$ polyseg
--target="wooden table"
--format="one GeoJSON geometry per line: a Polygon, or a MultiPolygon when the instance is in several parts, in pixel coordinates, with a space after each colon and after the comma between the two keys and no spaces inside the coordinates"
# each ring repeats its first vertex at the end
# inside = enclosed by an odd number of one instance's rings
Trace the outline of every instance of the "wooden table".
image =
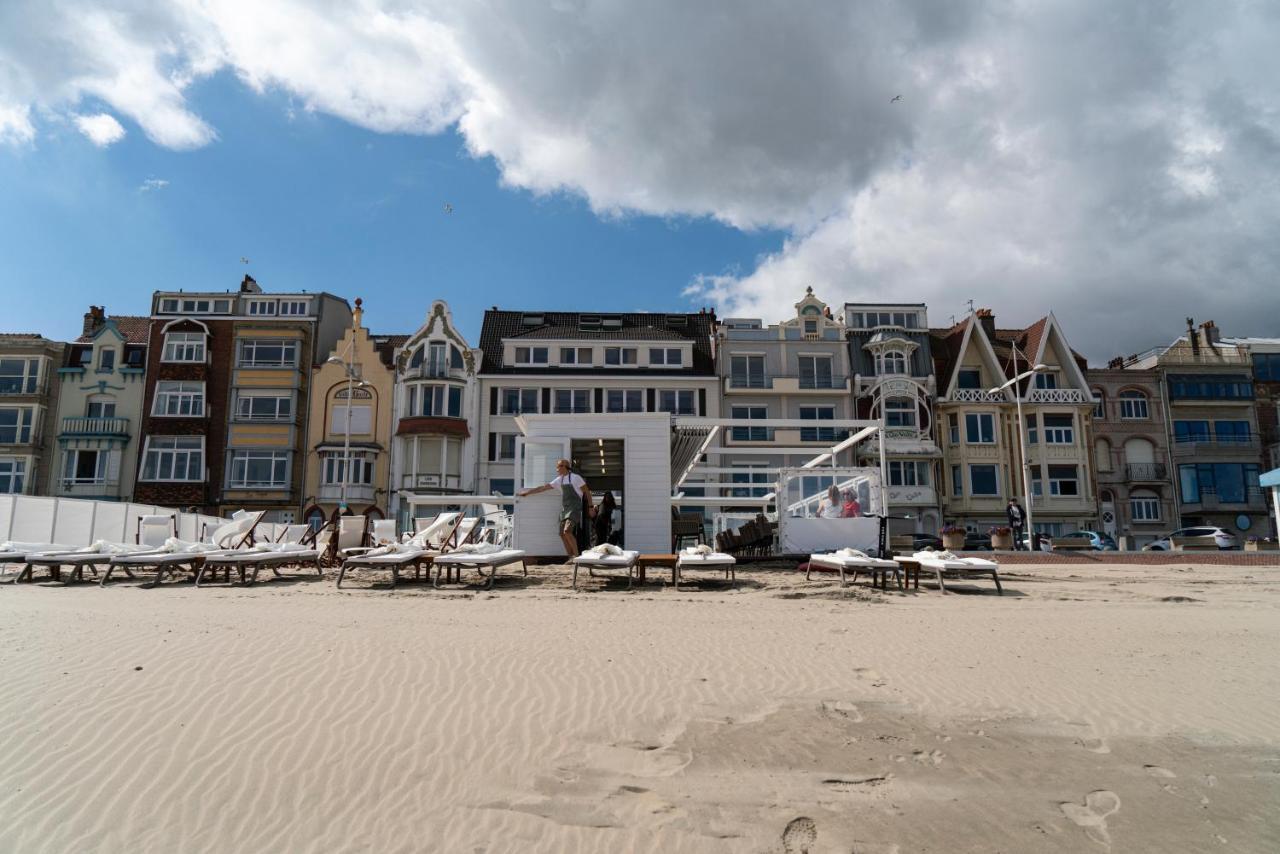
{"type": "Polygon", "coordinates": [[[914,589],[919,590],[919,579],[921,567],[919,562],[913,559],[900,556],[892,558],[898,562],[903,572],[903,578],[902,582],[904,590],[912,588],[912,582],[914,576],[914,589]]]}
{"type": "Polygon", "coordinates": [[[675,569],[678,558],[677,554],[668,554],[655,553],[651,554],[640,554],[637,559],[637,577],[639,582],[643,584],[646,580],[646,569],[650,566],[659,569],[671,569],[673,576],[673,584],[675,577],[675,569]]]}

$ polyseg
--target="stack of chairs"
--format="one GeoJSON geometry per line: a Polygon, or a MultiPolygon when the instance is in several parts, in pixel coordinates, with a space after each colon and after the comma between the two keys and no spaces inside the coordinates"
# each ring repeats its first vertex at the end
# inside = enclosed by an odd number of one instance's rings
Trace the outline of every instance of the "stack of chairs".
{"type": "Polygon", "coordinates": [[[770,522],[762,515],[742,525],[737,531],[723,531],[716,535],[716,549],[722,553],[746,556],[765,556],[773,554],[776,530],[776,523],[770,522]]]}

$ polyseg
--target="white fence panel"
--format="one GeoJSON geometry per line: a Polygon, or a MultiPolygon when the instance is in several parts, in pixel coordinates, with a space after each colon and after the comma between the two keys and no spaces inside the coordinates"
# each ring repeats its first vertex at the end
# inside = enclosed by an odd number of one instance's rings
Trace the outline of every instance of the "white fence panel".
{"type": "Polygon", "coordinates": [[[112,502],[98,502],[90,542],[101,539],[110,542],[133,543],[133,532],[126,532],[126,525],[127,507],[123,504],[112,502]]]}
{"type": "Polygon", "coordinates": [[[96,502],[87,500],[57,499],[58,504],[56,513],[52,543],[76,545],[92,542],[96,502]]]}
{"type": "Polygon", "coordinates": [[[16,496],[10,495],[0,495],[0,541],[6,541],[12,539],[10,536],[10,526],[14,516],[14,509],[16,501],[16,496]]]}
{"type": "Polygon", "coordinates": [[[44,497],[22,496],[21,512],[15,512],[10,539],[15,541],[39,543],[52,542],[54,523],[57,506],[57,499],[44,497]]]}
{"type": "Polygon", "coordinates": [[[178,513],[177,522],[177,538],[191,542],[200,540],[201,526],[199,517],[193,514],[178,513]]]}

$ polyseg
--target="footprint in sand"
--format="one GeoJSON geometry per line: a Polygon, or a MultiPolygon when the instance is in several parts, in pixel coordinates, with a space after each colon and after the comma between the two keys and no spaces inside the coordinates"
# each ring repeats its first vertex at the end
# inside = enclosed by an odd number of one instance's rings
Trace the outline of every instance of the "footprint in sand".
{"type": "Polygon", "coordinates": [[[1120,799],[1114,792],[1107,790],[1096,790],[1087,795],[1083,806],[1073,802],[1060,803],[1060,808],[1064,815],[1083,830],[1091,840],[1110,849],[1111,842],[1107,826],[1107,818],[1117,812],[1120,807],[1120,799]]]}
{"type": "Polygon", "coordinates": [[[915,762],[922,764],[930,764],[934,767],[940,766],[945,758],[945,754],[941,751],[936,749],[929,752],[922,750],[915,750],[912,757],[915,762]]]}
{"type": "Polygon", "coordinates": [[[1144,765],[1144,770],[1153,777],[1162,778],[1176,778],[1177,775],[1171,770],[1155,765],[1144,765]]]}
{"type": "Polygon", "coordinates": [[[781,836],[784,852],[788,854],[810,854],[817,838],[817,830],[816,823],[809,817],[801,816],[790,821],[785,828],[781,836]]]}
{"type": "Polygon", "coordinates": [[[823,701],[821,705],[822,711],[829,716],[836,716],[844,718],[856,723],[864,721],[863,716],[856,705],[850,702],[844,701],[823,701]]]}

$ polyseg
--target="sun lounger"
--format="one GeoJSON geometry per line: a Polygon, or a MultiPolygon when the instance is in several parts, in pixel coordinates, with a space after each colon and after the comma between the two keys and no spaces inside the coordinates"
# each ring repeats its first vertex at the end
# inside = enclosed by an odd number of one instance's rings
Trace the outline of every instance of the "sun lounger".
{"type": "MultiPolygon", "coordinates": [[[[71,552],[75,550],[75,546],[45,543],[15,542],[11,541],[0,544],[0,567],[12,563],[25,565],[28,557],[34,555],[71,552]]],[[[26,574],[26,566],[17,577],[10,579],[8,583],[15,583],[26,574]]]]}
{"type": "Polygon", "coordinates": [[[524,550],[508,549],[480,544],[482,545],[462,546],[458,550],[435,557],[433,562],[436,569],[434,586],[439,587],[441,570],[470,568],[476,570],[483,578],[487,578],[486,588],[492,590],[497,571],[500,567],[519,562],[526,577],[528,573],[524,560],[526,554],[524,550]],[[489,572],[485,573],[487,567],[489,572]]]}
{"type": "Polygon", "coordinates": [[[992,561],[978,558],[959,558],[950,552],[937,552],[929,550],[915,553],[912,558],[918,562],[922,568],[934,572],[941,591],[946,594],[944,575],[966,578],[991,577],[1000,596],[1003,592],[998,573],[998,564],[992,561]]]}
{"type": "Polygon", "coordinates": [[[678,588],[681,577],[686,569],[714,569],[723,570],[732,587],[736,587],[736,559],[731,555],[710,551],[702,551],[697,547],[692,547],[677,553],[676,565],[673,574],[673,586],[678,588]]]}
{"type": "Polygon", "coordinates": [[[241,513],[231,521],[218,527],[208,542],[189,542],[170,537],[159,549],[138,553],[117,555],[111,558],[100,584],[104,587],[116,568],[121,569],[132,578],[134,570],[154,570],[156,578],[140,587],[151,588],[159,585],[167,574],[182,570],[197,575],[207,558],[227,552],[239,552],[247,548],[252,541],[253,533],[266,511],[241,513]]]}
{"type": "Polygon", "coordinates": [[[264,567],[270,569],[275,577],[281,577],[280,568],[287,566],[301,566],[305,564],[313,564],[318,575],[323,575],[319,551],[297,544],[262,544],[250,549],[218,552],[206,555],[196,572],[195,586],[199,587],[207,571],[212,570],[216,577],[217,569],[224,569],[228,575],[233,568],[237,571],[242,585],[257,583],[259,571],[264,567]]]}
{"type": "Polygon", "coordinates": [[[887,583],[887,575],[891,571],[896,579],[900,579],[900,566],[896,561],[871,557],[861,552],[851,549],[829,553],[812,553],[809,558],[809,569],[806,573],[806,580],[810,579],[812,568],[817,567],[839,570],[841,586],[846,585],[846,572],[853,572],[849,581],[855,580],[859,571],[866,571],[871,574],[874,586],[880,580],[881,584],[887,583]]]}
{"type": "Polygon", "coordinates": [[[435,550],[404,544],[400,544],[374,549],[364,553],[346,558],[341,565],[336,586],[340,588],[347,572],[355,568],[390,570],[393,589],[398,582],[400,573],[409,567],[413,567],[416,578],[420,578],[422,564],[431,560],[439,553],[435,550]]]}
{"type": "Polygon", "coordinates": [[[573,566],[573,588],[577,588],[578,570],[585,567],[591,577],[597,577],[596,570],[626,570],[629,590],[631,588],[637,571],[638,551],[602,552],[597,548],[587,550],[572,560],[573,566]]]}

